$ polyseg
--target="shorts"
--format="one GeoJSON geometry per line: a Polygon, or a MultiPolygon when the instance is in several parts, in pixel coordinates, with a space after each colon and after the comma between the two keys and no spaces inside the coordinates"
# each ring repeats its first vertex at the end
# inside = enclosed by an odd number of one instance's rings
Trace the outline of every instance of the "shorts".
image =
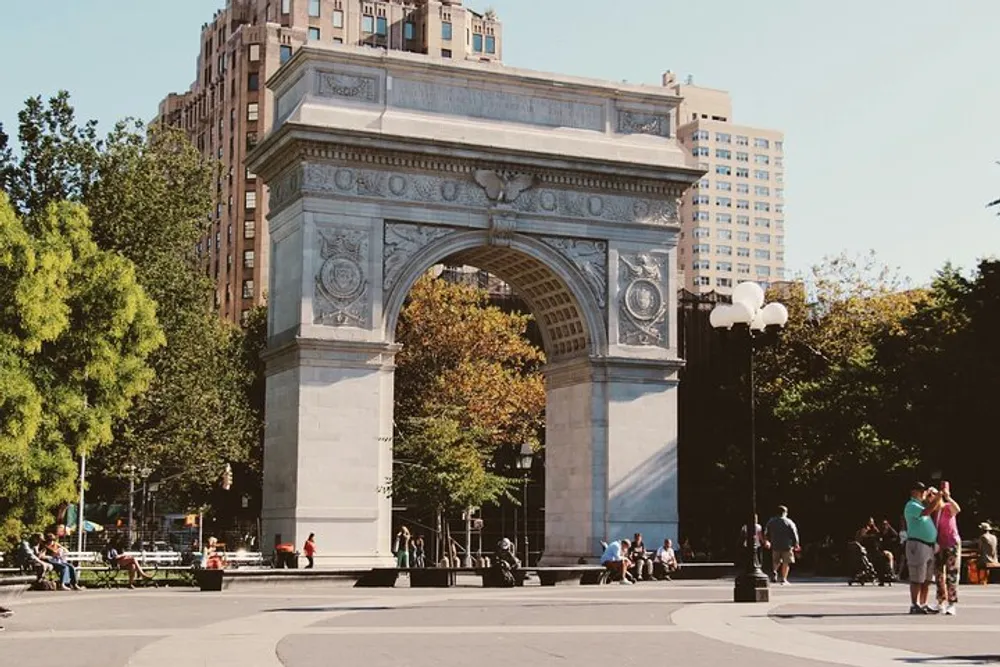
{"type": "Polygon", "coordinates": [[[795,561],[794,551],[790,549],[788,550],[772,550],[772,564],[774,568],[781,566],[791,566],[795,561]]]}
{"type": "Polygon", "coordinates": [[[936,571],[934,565],[935,551],[933,546],[914,540],[908,540],[905,547],[905,551],[910,583],[922,584],[933,582],[936,571]]]}

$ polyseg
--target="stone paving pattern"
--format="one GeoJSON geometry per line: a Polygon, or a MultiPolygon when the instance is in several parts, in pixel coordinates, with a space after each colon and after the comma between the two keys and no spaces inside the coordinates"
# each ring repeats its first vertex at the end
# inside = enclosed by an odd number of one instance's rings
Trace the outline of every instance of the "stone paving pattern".
{"type": "Polygon", "coordinates": [[[801,583],[772,590],[772,602],[766,605],[732,604],[730,582],[670,582],[623,586],[539,588],[492,590],[464,586],[442,590],[360,590],[316,584],[265,586],[213,593],[179,589],[30,593],[19,599],[0,639],[0,665],[30,665],[34,667],[191,667],[203,665],[215,667],[315,667],[323,665],[486,667],[497,665],[629,665],[680,664],[686,667],[717,666],[732,663],[773,667],[828,665],[879,666],[1000,664],[996,635],[1000,612],[1000,588],[963,587],[958,616],[909,617],[906,587],[852,589],[841,583],[801,583]]]}

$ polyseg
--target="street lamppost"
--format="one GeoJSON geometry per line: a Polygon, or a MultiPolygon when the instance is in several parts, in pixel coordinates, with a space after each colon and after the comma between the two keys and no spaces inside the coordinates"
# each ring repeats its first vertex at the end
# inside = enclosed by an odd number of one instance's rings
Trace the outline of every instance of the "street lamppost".
{"type": "Polygon", "coordinates": [[[737,576],[734,587],[734,602],[765,602],[769,600],[768,578],[762,571],[757,557],[756,540],[757,509],[756,504],[756,462],[754,357],[755,341],[766,332],[777,331],[787,323],[788,313],[784,304],[773,302],[765,305],[765,292],[758,284],[751,282],[742,282],[733,289],[732,304],[719,304],[710,312],[710,323],[713,328],[731,330],[747,341],[748,355],[749,431],[750,441],[750,489],[751,493],[749,519],[746,526],[746,560],[744,572],[737,576]]]}
{"type": "Polygon", "coordinates": [[[529,547],[528,542],[528,523],[527,500],[527,491],[529,478],[534,456],[534,452],[530,443],[524,443],[516,460],[516,469],[523,471],[522,503],[523,525],[524,529],[523,538],[523,543],[524,559],[522,563],[524,567],[528,566],[529,547]]]}

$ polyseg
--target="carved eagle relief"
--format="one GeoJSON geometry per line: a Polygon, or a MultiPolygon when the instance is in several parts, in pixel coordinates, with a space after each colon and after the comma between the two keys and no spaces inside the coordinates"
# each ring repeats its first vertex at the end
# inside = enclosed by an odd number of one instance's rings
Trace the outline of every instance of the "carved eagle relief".
{"type": "Polygon", "coordinates": [[[525,191],[531,188],[535,183],[535,176],[528,174],[515,174],[503,173],[487,170],[477,170],[474,174],[475,181],[485,190],[488,198],[499,203],[513,203],[525,191]]]}

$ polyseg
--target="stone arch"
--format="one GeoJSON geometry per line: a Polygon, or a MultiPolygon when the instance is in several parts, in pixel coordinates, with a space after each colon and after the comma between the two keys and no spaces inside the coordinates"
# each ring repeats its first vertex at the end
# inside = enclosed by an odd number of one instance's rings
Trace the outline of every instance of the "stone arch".
{"type": "Polygon", "coordinates": [[[384,340],[394,342],[396,324],[407,294],[418,278],[433,266],[446,259],[476,267],[492,273],[517,289],[535,317],[542,334],[547,357],[552,361],[578,356],[606,356],[608,341],[604,307],[577,268],[552,247],[528,235],[514,234],[502,245],[491,244],[489,234],[482,231],[455,233],[432,242],[408,259],[386,299],[383,315],[384,340]]]}

